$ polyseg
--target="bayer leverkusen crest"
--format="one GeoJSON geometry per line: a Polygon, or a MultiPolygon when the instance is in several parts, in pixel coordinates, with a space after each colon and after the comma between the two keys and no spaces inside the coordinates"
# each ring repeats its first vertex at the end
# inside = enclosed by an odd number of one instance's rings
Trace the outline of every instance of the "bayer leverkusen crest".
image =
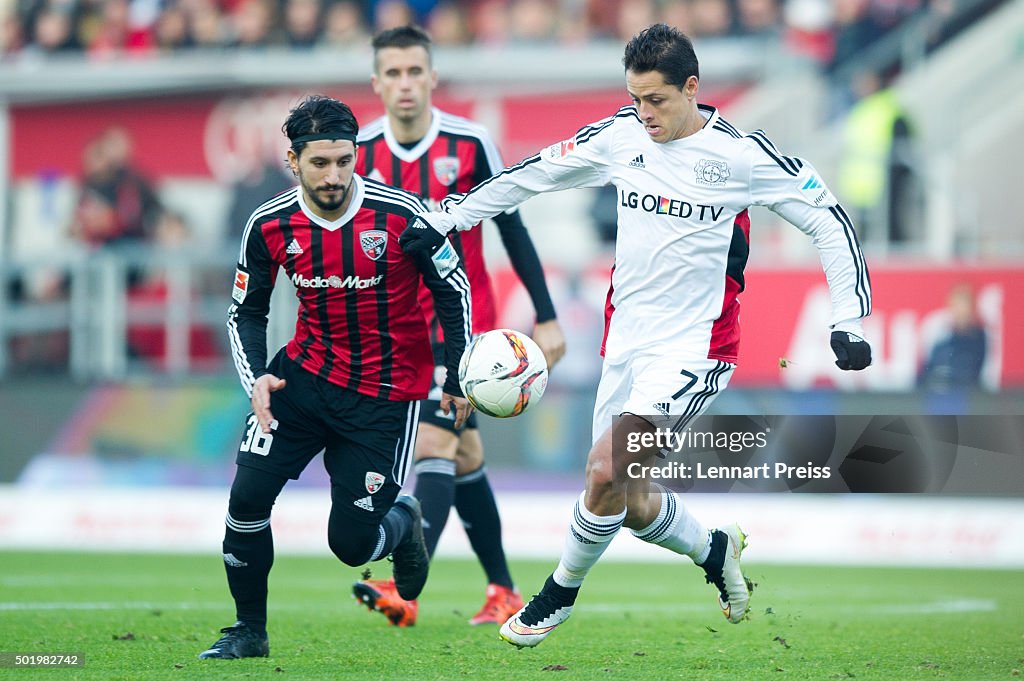
{"type": "Polygon", "coordinates": [[[379,259],[386,249],[387,241],[387,233],[382,230],[367,230],[360,233],[360,243],[363,251],[369,258],[375,261],[379,259]]]}
{"type": "Polygon", "coordinates": [[[438,158],[433,161],[433,169],[436,177],[443,185],[448,186],[452,185],[457,178],[460,167],[459,159],[455,157],[447,156],[438,158]]]}
{"type": "Polygon", "coordinates": [[[371,494],[373,494],[382,488],[385,481],[385,476],[376,472],[371,471],[366,473],[365,478],[365,489],[371,494]]]}

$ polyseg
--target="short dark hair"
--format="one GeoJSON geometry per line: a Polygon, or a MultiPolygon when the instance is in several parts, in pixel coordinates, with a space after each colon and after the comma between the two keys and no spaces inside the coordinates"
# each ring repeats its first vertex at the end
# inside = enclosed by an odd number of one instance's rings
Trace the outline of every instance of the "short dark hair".
{"type": "Polygon", "coordinates": [[[322,139],[346,139],[355,142],[359,129],[358,123],[351,109],[345,104],[333,98],[321,95],[309,95],[299,104],[290,110],[289,115],[282,127],[282,131],[290,139],[293,150],[298,156],[311,137],[322,139]],[[330,137],[336,133],[337,137],[330,137]]]}
{"type": "Polygon", "coordinates": [[[427,53],[428,61],[432,61],[432,41],[428,33],[417,25],[405,25],[380,32],[372,39],[372,45],[374,52],[374,68],[377,69],[377,55],[380,50],[386,48],[405,48],[417,46],[423,47],[427,53]]]}
{"type": "Polygon", "coordinates": [[[664,76],[665,82],[681,89],[691,75],[699,78],[699,64],[691,40],[679,30],[662,23],[658,23],[651,26],[632,38],[625,47],[623,62],[625,69],[636,73],[659,72],[664,76]]]}

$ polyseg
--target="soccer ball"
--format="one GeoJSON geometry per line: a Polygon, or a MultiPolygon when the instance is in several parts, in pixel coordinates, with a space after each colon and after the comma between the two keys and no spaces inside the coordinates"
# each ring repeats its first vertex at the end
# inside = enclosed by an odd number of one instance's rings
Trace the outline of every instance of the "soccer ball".
{"type": "Polygon", "coordinates": [[[548,373],[546,359],[539,346],[528,336],[520,332],[508,329],[496,329],[476,336],[461,358],[459,369],[459,383],[467,399],[479,411],[492,417],[505,418],[520,415],[543,396],[548,380],[548,373]]]}

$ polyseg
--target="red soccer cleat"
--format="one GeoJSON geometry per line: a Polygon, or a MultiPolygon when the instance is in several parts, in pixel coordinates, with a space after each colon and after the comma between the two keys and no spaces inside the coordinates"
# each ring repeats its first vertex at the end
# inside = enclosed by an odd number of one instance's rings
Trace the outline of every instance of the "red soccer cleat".
{"type": "Polygon", "coordinates": [[[369,610],[379,612],[385,616],[391,625],[402,627],[414,626],[418,612],[418,604],[416,600],[408,601],[404,600],[399,596],[393,579],[385,580],[364,580],[353,584],[353,595],[358,601],[367,606],[369,610]]]}
{"type": "Polygon", "coordinates": [[[488,623],[502,625],[523,607],[524,603],[518,591],[493,583],[488,585],[486,592],[486,601],[478,613],[468,622],[472,625],[476,625],[488,623]]]}

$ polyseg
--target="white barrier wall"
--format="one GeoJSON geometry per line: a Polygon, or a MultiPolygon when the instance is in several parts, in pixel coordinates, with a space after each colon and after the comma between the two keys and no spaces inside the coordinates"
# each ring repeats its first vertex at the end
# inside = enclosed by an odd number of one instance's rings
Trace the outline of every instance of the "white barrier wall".
{"type": "MultiPolygon", "coordinates": [[[[797,494],[723,495],[687,495],[684,500],[698,516],[710,524],[738,520],[751,537],[745,558],[752,562],[981,567],[1024,567],[1024,500],[892,495],[801,495],[797,494]]],[[[183,488],[44,490],[0,485],[0,549],[20,548],[207,553],[219,553],[228,490],[183,488]]],[[[557,559],[575,496],[571,493],[499,493],[507,554],[513,558],[557,559]]],[[[329,555],[325,536],[330,497],[326,490],[285,489],[274,510],[275,546],[279,554],[329,555]]],[[[609,549],[607,557],[622,560],[672,560],[674,554],[638,541],[624,530],[609,549]]],[[[471,555],[469,545],[455,515],[443,534],[438,555],[450,557],[471,555]]]]}

